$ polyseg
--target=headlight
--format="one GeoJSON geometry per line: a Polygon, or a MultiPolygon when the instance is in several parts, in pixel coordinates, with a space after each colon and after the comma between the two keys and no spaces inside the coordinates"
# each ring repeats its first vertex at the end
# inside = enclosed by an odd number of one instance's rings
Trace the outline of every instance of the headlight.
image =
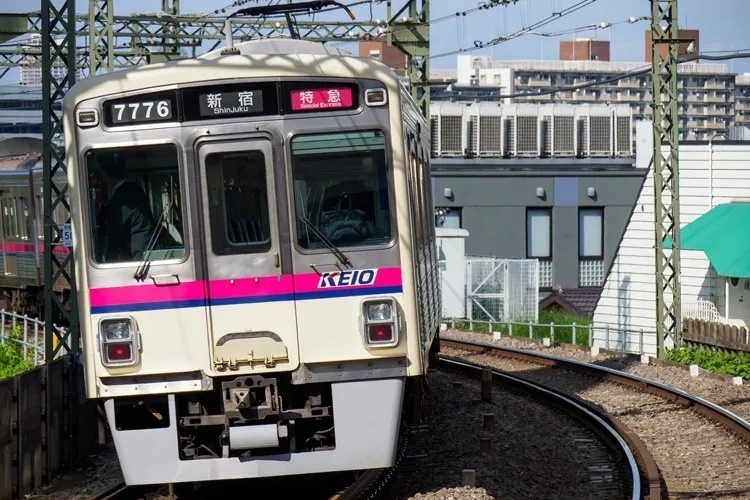
{"type": "Polygon", "coordinates": [[[109,320],[102,322],[105,338],[108,341],[129,340],[132,337],[131,322],[127,319],[118,320],[109,320]]]}
{"type": "Polygon", "coordinates": [[[367,304],[367,320],[373,322],[379,322],[390,321],[393,315],[392,304],[391,302],[376,302],[367,304]]]}

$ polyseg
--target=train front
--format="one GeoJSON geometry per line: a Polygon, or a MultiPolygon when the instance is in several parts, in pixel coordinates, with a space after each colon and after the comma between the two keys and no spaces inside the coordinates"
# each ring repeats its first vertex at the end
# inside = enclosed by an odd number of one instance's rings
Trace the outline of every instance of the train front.
{"type": "MultiPolygon", "coordinates": [[[[375,78],[241,78],[240,63],[212,66],[210,83],[165,85],[133,93],[97,97],[82,90],[68,117],[77,134],[67,142],[77,162],[71,179],[76,253],[80,303],[88,397],[102,399],[127,484],[142,484],[257,477],[385,467],[393,463],[407,379],[422,375],[424,340],[417,332],[405,174],[400,130],[391,129],[399,95],[375,78]]],[[[194,78],[201,63],[182,62],[173,68],[170,78],[194,78]]],[[[137,86],[139,72],[128,77],[137,86]]]]}

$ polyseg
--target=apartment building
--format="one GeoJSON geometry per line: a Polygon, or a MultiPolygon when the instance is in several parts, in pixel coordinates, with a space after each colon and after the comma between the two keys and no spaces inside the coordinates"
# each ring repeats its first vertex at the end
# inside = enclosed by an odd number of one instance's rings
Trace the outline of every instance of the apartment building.
{"type": "MultiPolygon", "coordinates": [[[[537,61],[529,60],[494,60],[487,56],[460,55],[457,62],[457,69],[452,83],[434,88],[432,96],[435,100],[471,101],[477,98],[507,102],[586,104],[628,104],[632,109],[634,122],[652,117],[651,102],[652,98],[651,77],[648,71],[615,81],[573,90],[564,90],[549,94],[532,95],[550,87],[569,87],[608,79],[627,73],[650,69],[649,63],[594,60],[537,61]]],[[[678,74],[679,127],[681,140],[708,140],[718,132],[726,132],[729,127],[750,121],[750,76],[734,74],[723,64],[683,63],[678,74]],[[740,115],[736,102],[742,101],[744,114],[740,115]]],[[[440,75],[446,80],[450,78],[445,71],[440,75]]]]}
{"type": "Polygon", "coordinates": [[[741,127],[750,127],[750,73],[745,74],[740,74],[735,77],[735,90],[734,95],[735,99],[734,106],[735,110],[734,125],[741,127]]]}

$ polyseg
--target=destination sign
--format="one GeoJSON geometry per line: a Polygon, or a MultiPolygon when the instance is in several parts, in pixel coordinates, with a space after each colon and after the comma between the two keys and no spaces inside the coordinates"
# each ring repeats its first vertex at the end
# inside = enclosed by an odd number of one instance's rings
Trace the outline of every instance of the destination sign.
{"type": "Polygon", "coordinates": [[[291,111],[322,111],[340,109],[350,109],[353,105],[353,98],[352,89],[348,87],[334,87],[330,88],[322,88],[310,89],[292,90],[290,94],[291,111]]]}
{"type": "Polygon", "coordinates": [[[109,101],[105,103],[105,114],[107,126],[117,126],[137,124],[176,121],[177,119],[175,94],[170,92],[109,101]]]}
{"type": "Polygon", "coordinates": [[[264,109],[263,102],[263,94],[262,90],[256,90],[249,89],[237,91],[206,93],[198,95],[198,100],[200,113],[200,117],[204,118],[217,117],[227,117],[235,115],[243,115],[262,113],[264,109]]]}

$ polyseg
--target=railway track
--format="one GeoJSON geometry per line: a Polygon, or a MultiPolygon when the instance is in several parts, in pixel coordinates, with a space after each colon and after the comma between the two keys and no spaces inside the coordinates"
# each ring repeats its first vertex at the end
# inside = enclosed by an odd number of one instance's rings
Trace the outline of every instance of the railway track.
{"type": "Polygon", "coordinates": [[[750,469],[746,466],[750,458],[750,423],[710,402],[656,382],[607,368],[530,351],[445,337],[441,339],[441,358],[468,360],[516,375],[523,379],[543,384],[549,388],[588,401],[610,414],[621,427],[620,433],[632,449],[637,450],[637,441],[641,441],[642,450],[636,452],[641,473],[642,497],[654,500],[658,498],[720,498],[724,500],[750,498],[750,469]],[[653,463],[648,466],[642,454],[643,449],[653,457],[653,463]]]}
{"type": "MultiPolygon", "coordinates": [[[[655,465],[650,455],[640,441],[627,430],[623,424],[610,415],[580,399],[509,374],[487,368],[482,365],[452,357],[440,355],[441,369],[453,371],[458,370],[472,374],[474,379],[478,373],[482,371],[482,382],[481,393],[487,403],[491,400],[490,381],[528,395],[536,401],[561,410],[578,421],[583,429],[571,436],[571,445],[575,447],[575,467],[581,470],[568,471],[571,477],[586,478],[587,498],[625,498],[638,499],[642,497],[642,486],[638,463],[643,464],[643,467],[655,470],[655,465]]],[[[515,444],[522,448],[522,443],[515,444]]]]}

